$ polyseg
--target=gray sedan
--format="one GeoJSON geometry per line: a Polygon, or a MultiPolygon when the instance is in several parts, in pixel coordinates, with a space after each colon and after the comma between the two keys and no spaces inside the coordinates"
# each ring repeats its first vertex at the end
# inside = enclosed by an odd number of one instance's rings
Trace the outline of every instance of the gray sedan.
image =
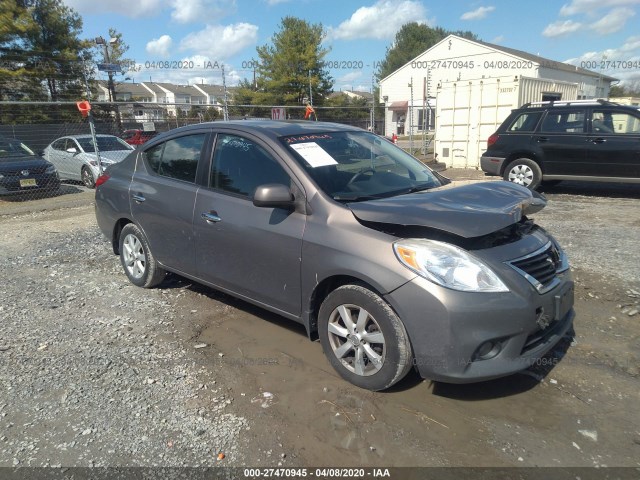
{"type": "MultiPolygon", "coordinates": [[[[55,165],[61,179],[70,180],[81,180],[88,188],[94,188],[95,180],[99,175],[98,159],[94,142],[91,135],[74,135],[59,138],[46,147],[43,154],[44,158],[55,165]]],[[[125,158],[134,148],[118,137],[110,135],[97,135],[96,138],[101,161],[104,168],[125,158]]]]}
{"type": "Polygon", "coordinates": [[[566,256],[554,238],[527,217],[545,206],[543,196],[508,182],[490,182],[457,187],[391,143],[369,132],[341,125],[313,122],[244,121],[207,123],[176,129],[154,138],[96,180],[96,218],[131,282],[146,289],[161,284],[167,272],[174,272],[266,308],[305,326],[309,339],[319,339],[330,363],[343,378],[363,388],[382,391],[399,381],[414,366],[423,378],[456,383],[479,381],[508,375],[533,365],[570,330],[573,319],[573,285],[566,256]]]}

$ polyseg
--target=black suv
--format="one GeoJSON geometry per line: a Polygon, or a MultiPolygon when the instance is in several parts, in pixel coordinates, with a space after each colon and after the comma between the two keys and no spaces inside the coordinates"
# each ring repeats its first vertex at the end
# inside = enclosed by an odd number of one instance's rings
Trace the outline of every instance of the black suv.
{"type": "Polygon", "coordinates": [[[640,183],[640,108],[636,106],[626,106],[602,100],[581,100],[530,103],[514,110],[488,140],[487,151],[481,156],[481,168],[488,175],[500,175],[506,180],[534,189],[542,182],[552,182],[568,180],[640,183]]]}

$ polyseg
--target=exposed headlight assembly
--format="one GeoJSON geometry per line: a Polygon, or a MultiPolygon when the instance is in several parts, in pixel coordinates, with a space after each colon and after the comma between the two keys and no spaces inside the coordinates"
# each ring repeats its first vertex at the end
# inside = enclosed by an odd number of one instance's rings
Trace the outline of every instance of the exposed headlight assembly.
{"type": "Polygon", "coordinates": [[[394,251],[399,261],[408,268],[425,278],[441,286],[455,290],[473,292],[505,292],[509,291],[505,285],[491,269],[481,261],[459,247],[447,243],[424,239],[406,239],[398,241],[393,244],[394,251]]]}

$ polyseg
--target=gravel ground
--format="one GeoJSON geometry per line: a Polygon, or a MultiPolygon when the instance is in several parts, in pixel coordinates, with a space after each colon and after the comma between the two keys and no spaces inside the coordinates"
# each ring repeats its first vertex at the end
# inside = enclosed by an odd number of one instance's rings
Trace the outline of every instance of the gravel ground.
{"type": "Polygon", "coordinates": [[[169,305],[185,292],[162,289],[147,291],[135,287],[127,281],[97,230],[91,210],[81,208],[68,210],[66,218],[52,223],[47,212],[3,220],[0,237],[3,254],[0,258],[0,273],[10,281],[1,283],[0,383],[3,391],[1,403],[0,466],[78,465],[85,466],[127,465],[148,466],[217,465],[219,453],[225,453],[225,465],[242,465],[243,458],[237,447],[238,436],[249,427],[246,419],[226,411],[232,400],[216,373],[199,366],[192,353],[175,340],[173,326],[177,313],[169,305]]]}

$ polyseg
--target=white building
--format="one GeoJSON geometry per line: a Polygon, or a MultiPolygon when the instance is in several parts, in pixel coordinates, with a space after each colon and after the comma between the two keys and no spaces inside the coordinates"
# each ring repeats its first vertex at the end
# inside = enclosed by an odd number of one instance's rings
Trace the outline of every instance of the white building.
{"type": "Polygon", "coordinates": [[[640,106],[640,97],[610,97],[609,101],[623,105],[634,106],[640,106]]]}
{"type": "MultiPolygon", "coordinates": [[[[224,105],[225,99],[225,87],[220,85],[200,84],[194,84],[193,87],[204,95],[206,104],[212,106],[221,111],[224,105]]],[[[231,102],[235,88],[231,87],[226,87],[226,94],[227,102],[231,102]]]]}
{"type": "MultiPolygon", "coordinates": [[[[484,130],[494,129],[507,117],[503,113],[530,101],[606,98],[614,78],[577,67],[501,46],[450,35],[380,81],[380,96],[386,108],[385,119],[385,135],[416,133],[425,129],[437,129],[438,117],[443,110],[452,109],[454,105],[441,103],[455,101],[456,95],[444,95],[438,100],[439,90],[450,91],[463,85],[470,89],[464,100],[467,105],[457,104],[469,111],[482,110],[487,102],[500,107],[500,116],[489,126],[485,125],[484,130]],[[505,88],[494,89],[504,100],[477,95],[481,90],[480,84],[496,83],[501,79],[505,88]]],[[[465,152],[465,165],[474,167],[480,159],[475,159],[475,152],[465,152]]],[[[456,124],[458,136],[477,127],[477,125],[456,124]]],[[[442,152],[436,151],[440,159],[451,165],[450,161],[442,158],[442,152]]],[[[481,138],[484,133],[476,132],[476,137],[481,138]]],[[[467,115],[466,122],[471,121],[471,115],[467,115]]],[[[456,137],[451,140],[465,140],[456,137]]]]}
{"type": "MultiPolygon", "coordinates": [[[[154,102],[156,101],[153,94],[143,83],[125,82],[114,82],[115,98],[114,100],[118,102],[128,102],[132,101],[141,102],[154,102]]],[[[108,85],[108,82],[101,80],[96,82],[99,103],[100,102],[109,102],[110,100],[108,85]]]]}
{"type": "MultiPolygon", "coordinates": [[[[192,106],[210,106],[221,110],[224,104],[224,88],[219,85],[198,84],[190,85],[180,85],[168,83],[143,82],[139,83],[129,82],[114,82],[115,102],[137,102],[136,108],[132,109],[132,114],[136,119],[147,120],[156,120],[162,118],[167,114],[175,115],[178,107],[186,114],[192,106]],[[156,104],[161,104],[153,107],[139,104],[140,102],[156,104]]],[[[97,101],[102,102],[109,102],[110,98],[107,81],[96,81],[97,101]]],[[[227,90],[227,101],[231,101],[235,89],[230,86],[227,90]]]]}

